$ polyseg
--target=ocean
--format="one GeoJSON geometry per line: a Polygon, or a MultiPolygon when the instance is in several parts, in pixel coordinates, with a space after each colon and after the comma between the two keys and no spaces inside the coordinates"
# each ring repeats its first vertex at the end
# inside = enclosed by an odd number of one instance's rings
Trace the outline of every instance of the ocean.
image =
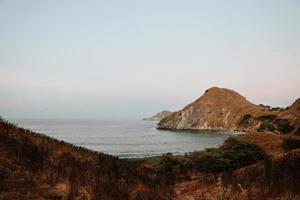
{"type": "Polygon", "coordinates": [[[204,149],[221,145],[225,139],[235,134],[235,132],[216,132],[202,131],[201,133],[197,133],[185,131],[178,131],[156,130],[156,123],[158,122],[138,120],[140,121],[114,121],[66,119],[12,119],[12,121],[19,126],[40,133],[80,146],[97,151],[109,154],[123,158],[144,157],[161,155],[168,152],[177,155],[204,149]]]}

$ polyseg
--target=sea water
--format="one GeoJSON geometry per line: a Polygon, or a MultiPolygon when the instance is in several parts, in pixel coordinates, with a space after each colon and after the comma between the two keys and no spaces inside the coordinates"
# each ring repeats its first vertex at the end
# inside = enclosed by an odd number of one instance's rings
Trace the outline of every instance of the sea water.
{"type": "Polygon", "coordinates": [[[61,140],[80,146],[97,151],[117,156],[121,158],[140,157],[144,157],[160,155],[166,153],[183,154],[212,147],[216,147],[222,144],[225,139],[236,133],[232,132],[220,132],[202,131],[198,133],[186,131],[178,131],[156,130],[156,122],[139,120],[135,121],[129,120],[119,121],[64,119],[12,119],[12,121],[21,127],[29,129],[55,138],[61,140]]]}

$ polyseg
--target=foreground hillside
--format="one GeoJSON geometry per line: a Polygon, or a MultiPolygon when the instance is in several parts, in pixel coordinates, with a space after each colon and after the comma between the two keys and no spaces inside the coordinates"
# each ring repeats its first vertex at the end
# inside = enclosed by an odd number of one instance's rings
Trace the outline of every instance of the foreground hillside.
{"type": "Polygon", "coordinates": [[[0,200],[36,199],[43,200],[78,200],[141,199],[171,199],[172,193],[166,184],[166,180],[150,170],[133,163],[100,153],[93,152],[79,147],[75,147],[69,144],[17,127],[12,124],[0,119],[0,200]]]}
{"type": "Polygon", "coordinates": [[[209,173],[200,173],[196,179],[192,180],[182,181],[175,185],[175,190],[177,195],[177,199],[192,199],[195,197],[206,199],[251,200],[251,199],[260,200],[295,200],[300,199],[300,170],[300,140],[287,138],[271,133],[249,133],[238,137],[240,141],[254,142],[263,148],[266,153],[265,158],[253,164],[241,167],[231,171],[225,171],[217,173],[207,174],[209,173]],[[296,141],[297,145],[294,146],[292,141],[296,141]]]}
{"type": "Polygon", "coordinates": [[[139,159],[133,161],[121,160],[115,157],[95,152],[56,140],[15,126],[1,119],[0,124],[0,200],[36,200],[118,200],[122,199],[155,200],[173,199],[182,200],[218,200],[222,199],[233,200],[269,200],[273,199],[288,200],[300,199],[300,141],[299,136],[287,136],[270,132],[252,132],[227,139],[222,146],[179,156],[167,154],[160,157],[139,159]]]}
{"type": "Polygon", "coordinates": [[[258,133],[252,132],[227,139],[222,146],[192,153],[180,156],[175,156],[167,154],[160,157],[140,159],[146,165],[154,169],[159,173],[168,177],[168,181],[173,181],[174,185],[175,198],[179,200],[193,200],[197,199],[206,200],[274,200],[295,200],[300,199],[300,141],[298,137],[284,136],[268,132],[264,132],[258,133]]]}
{"type": "Polygon", "coordinates": [[[235,91],[223,88],[214,87],[205,91],[205,93],[198,99],[194,102],[188,105],[181,110],[174,112],[160,121],[158,125],[158,129],[174,129],[178,130],[182,129],[189,130],[198,130],[205,129],[224,130],[255,131],[270,131],[280,133],[300,133],[300,98],[288,108],[272,108],[268,106],[251,104],[247,99],[236,92],[235,91]]]}

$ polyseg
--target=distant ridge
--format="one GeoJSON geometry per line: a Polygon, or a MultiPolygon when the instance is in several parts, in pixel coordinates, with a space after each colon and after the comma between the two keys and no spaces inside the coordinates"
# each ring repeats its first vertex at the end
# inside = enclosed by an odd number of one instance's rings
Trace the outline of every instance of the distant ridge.
{"type": "Polygon", "coordinates": [[[143,120],[155,121],[159,121],[168,116],[173,112],[170,111],[164,110],[156,114],[151,117],[147,118],[143,118],[143,120]]]}

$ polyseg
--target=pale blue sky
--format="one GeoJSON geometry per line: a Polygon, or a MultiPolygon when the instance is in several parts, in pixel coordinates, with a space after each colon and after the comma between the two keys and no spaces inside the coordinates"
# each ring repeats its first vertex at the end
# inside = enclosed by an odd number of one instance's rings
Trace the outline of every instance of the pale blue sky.
{"type": "Polygon", "coordinates": [[[276,106],[287,106],[300,96],[300,0],[254,0],[250,1],[228,0],[185,1],[181,0],[135,0],[104,1],[74,0],[70,1],[54,0],[33,1],[27,0],[0,0],[0,113],[3,117],[50,118],[71,118],[138,119],[164,109],[176,110],[199,97],[208,87],[215,86],[226,87],[236,90],[253,102],[269,104],[276,106]]]}

